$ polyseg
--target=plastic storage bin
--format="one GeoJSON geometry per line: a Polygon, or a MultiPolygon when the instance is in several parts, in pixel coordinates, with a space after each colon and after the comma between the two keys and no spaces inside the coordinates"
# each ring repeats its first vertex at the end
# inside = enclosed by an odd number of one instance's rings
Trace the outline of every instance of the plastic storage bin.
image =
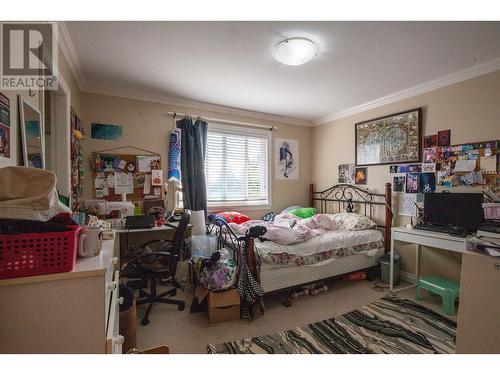
{"type": "MultiPolygon", "coordinates": [[[[390,253],[387,253],[379,259],[380,264],[381,268],[381,278],[382,282],[389,284],[390,280],[390,253]]],[[[395,252],[394,255],[394,285],[399,284],[400,270],[400,255],[395,252]]]]}
{"type": "Polygon", "coordinates": [[[11,235],[0,235],[0,279],[4,279],[31,276],[55,273],[68,272],[73,269],[76,259],[78,239],[78,234],[81,228],[77,225],[67,226],[67,231],[40,233],[31,233],[11,235]]]}
{"type": "Polygon", "coordinates": [[[204,257],[209,258],[217,249],[217,243],[218,239],[217,236],[211,235],[193,235],[188,237],[185,241],[191,251],[192,257],[204,257]]]}

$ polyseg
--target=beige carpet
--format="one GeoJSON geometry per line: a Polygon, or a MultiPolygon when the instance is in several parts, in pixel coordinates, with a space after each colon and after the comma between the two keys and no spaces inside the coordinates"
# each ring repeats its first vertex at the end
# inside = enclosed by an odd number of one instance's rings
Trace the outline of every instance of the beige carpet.
{"type": "MultiPolygon", "coordinates": [[[[137,345],[141,350],[161,345],[169,345],[171,353],[206,353],[207,343],[218,343],[236,340],[248,337],[260,336],[296,327],[341,315],[359,307],[373,302],[387,293],[373,290],[373,282],[363,281],[350,282],[344,281],[331,281],[327,292],[314,297],[306,296],[293,301],[293,305],[289,309],[280,304],[281,296],[271,296],[265,299],[267,312],[263,315],[257,315],[253,321],[234,321],[215,324],[209,324],[206,313],[198,313],[190,314],[189,308],[192,297],[191,288],[186,288],[185,292],[179,291],[175,298],[186,300],[186,311],[180,311],[174,306],[161,304],[155,305],[150,316],[150,325],[142,326],[140,322],[145,310],[146,306],[138,306],[138,313],[137,345]]],[[[440,311],[441,306],[439,297],[426,297],[423,301],[418,301],[427,307],[440,311]]],[[[403,298],[414,298],[414,289],[409,289],[398,294],[403,298]]]]}

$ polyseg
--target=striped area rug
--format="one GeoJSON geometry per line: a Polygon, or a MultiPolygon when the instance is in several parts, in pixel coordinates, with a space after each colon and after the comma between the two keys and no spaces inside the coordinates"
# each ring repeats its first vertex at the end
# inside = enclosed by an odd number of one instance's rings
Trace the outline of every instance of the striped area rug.
{"type": "Polygon", "coordinates": [[[207,345],[208,354],[310,354],[366,354],[370,353],[421,354],[455,353],[456,323],[441,315],[412,301],[388,295],[375,302],[345,314],[339,317],[330,319],[274,334],[215,345],[207,345]]]}

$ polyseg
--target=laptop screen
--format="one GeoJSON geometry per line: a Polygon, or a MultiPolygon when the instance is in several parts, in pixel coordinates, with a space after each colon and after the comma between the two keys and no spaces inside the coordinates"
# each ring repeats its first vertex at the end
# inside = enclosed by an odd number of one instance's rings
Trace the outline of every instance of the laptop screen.
{"type": "Polygon", "coordinates": [[[429,193],[424,195],[424,222],[427,223],[441,225],[450,225],[459,226],[467,229],[476,230],[484,220],[484,211],[482,207],[483,197],[483,193],[429,193]]]}

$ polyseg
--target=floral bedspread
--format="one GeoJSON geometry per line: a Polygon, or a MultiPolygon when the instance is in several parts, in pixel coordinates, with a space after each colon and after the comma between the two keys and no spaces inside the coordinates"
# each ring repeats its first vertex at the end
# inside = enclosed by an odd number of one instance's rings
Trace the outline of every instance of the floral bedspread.
{"type": "Polygon", "coordinates": [[[331,250],[315,254],[302,256],[288,253],[272,253],[260,252],[259,256],[263,262],[269,263],[274,265],[283,266],[296,265],[300,266],[305,265],[310,265],[328,260],[333,258],[337,258],[364,253],[369,251],[378,249],[384,246],[383,241],[381,240],[364,244],[331,250]]]}

